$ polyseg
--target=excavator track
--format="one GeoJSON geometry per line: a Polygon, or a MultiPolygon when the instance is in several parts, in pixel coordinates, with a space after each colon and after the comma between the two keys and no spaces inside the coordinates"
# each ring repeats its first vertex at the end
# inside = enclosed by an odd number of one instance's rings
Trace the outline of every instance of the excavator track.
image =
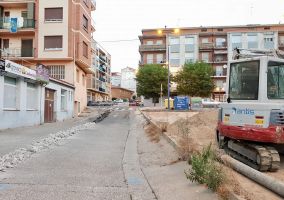
{"type": "Polygon", "coordinates": [[[257,144],[241,142],[232,140],[229,140],[225,148],[225,150],[228,154],[234,158],[255,169],[263,172],[266,171],[276,171],[279,169],[280,165],[280,158],[278,152],[273,147],[263,146],[257,144]]]}

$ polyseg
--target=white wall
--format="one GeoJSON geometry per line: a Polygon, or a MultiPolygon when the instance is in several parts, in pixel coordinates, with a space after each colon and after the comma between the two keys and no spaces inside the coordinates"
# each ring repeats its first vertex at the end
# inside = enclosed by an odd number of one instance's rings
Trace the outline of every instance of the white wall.
{"type": "MultiPolygon", "coordinates": [[[[3,110],[4,104],[4,77],[0,75],[0,129],[2,129],[13,128],[27,126],[31,126],[40,124],[41,118],[41,111],[40,106],[44,106],[40,103],[40,94],[41,86],[37,84],[36,92],[37,90],[37,95],[33,98],[37,98],[37,109],[35,110],[28,110],[26,109],[27,97],[27,83],[21,78],[17,78],[17,110],[3,110]]],[[[34,97],[30,97],[28,98],[32,98],[34,97]]]]}
{"type": "Polygon", "coordinates": [[[62,121],[73,117],[74,115],[74,103],[73,105],[74,99],[74,89],[72,88],[67,87],[52,81],[50,81],[50,82],[46,87],[46,88],[55,90],[55,98],[54,107],[55,117],[56,121],[62,121]],[[67,109],[64,111],[61,110],[61,89],[63,89],[67,91],[67,109]]]}
{"type": "Polygon", "coordinates": [[[124,88],[134,91],[136,94],[136,82],[135,77],[136,79],[135,71],[132,70],[128,68],[125,68],[121,70],[121,87],[124,88]]]}
{"type": "Polygon", "coordinates": [[[244,49],[248,49],[248,42],[247,37],[248,33],[257,33],[258,45],[257,49],[265,49],[264,46],[264,34],[267,33],[273,33],[274,37],[274,49],[277,49],[278,47],[278,34],[277,32],[273,32],[269,31],[271,32],[242,32],[238,33],[236,32],[232,33],[228,33],[227,37],[228,45],[228,60],[232,60],[233,53],[232,44],[232,35],[236,34],[240,34],[241,36],[241,41],[243,50],[244,49]]]}

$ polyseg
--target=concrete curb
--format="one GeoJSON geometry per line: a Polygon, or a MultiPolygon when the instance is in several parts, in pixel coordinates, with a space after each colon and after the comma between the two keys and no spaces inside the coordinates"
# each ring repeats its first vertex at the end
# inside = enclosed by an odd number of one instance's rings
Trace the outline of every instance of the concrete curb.
{"type": "MultiPolygon", "coordinates": [[[[151,121],[151,118],[150,118],[139,109],[139,110],[143,116],[146,120],[148,122],[153,125],[160,130],[161,130],[163,138],[165,138],[173,147],[175,149],[178,151],[180,147],[177,145],[175,141],[171,139],[168,135],[165,134],[162,130],[155,122],[151,121]]],[[[245,199],[239,196],[232,192],[229,195],[229,200],[245,200],[245,199]]]]}

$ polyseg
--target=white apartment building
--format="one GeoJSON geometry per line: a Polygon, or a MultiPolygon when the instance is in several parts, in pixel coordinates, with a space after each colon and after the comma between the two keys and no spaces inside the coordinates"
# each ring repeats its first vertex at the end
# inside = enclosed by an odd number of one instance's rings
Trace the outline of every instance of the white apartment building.
{"type": "Polygon", "coordinates": [[[173,74],[174,73],[181,69],[180,66],[183,66],[185,63],[190,62],[195,62],[199,57],[198,35],[196,34],[191,34],[193,35],[189,35],[171,36],[169,37],[168,41],[170,48],[169,47],[170,53],[169,51],[170,70],[173,74]]]}
{"type": "MultiPolygon", "coordinates": [[[[274,49],[278,49],[278,31],[274,31],[270,32],[271,31],[267,31],[265,32],[238,32],[228,33],[228,60],[231,60],[233,55],[233,49],[237,48],[250,49],[261,49],[265,50],[274,49]]],[[[283,39],[282,43],[284,40],[283,36],[279,39],[283,39]]]]}
{"type": "Polygon", "coordinates": [[[113,72],[112,74],[111,72],[111,84],[112,86],[116,86],[120,87],[121,85],[121,73],[117,72],[113,72]]]}
{"type": "Polygon", "coordinates": [[[121,70],[121,87],[124,88],[128,89],[135,92],[136,95],[136,79],[135,81],[136,75],[136,71],[135,69],[130,67],[126,67],[121,70]]]}

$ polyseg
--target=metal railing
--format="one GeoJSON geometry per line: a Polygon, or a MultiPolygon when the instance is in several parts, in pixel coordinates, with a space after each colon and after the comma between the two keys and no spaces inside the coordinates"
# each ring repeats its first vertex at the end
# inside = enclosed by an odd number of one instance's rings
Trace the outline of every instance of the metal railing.
{"type": "Polygon", "coordinates": [[[166,45],[164,44],[160,44],[162,45],[142,45],[139,47],[139,51],[143,52],[144,51],[165,51],[166,49],[166,45]]]}
{"type": "Polygon", "coordinates": [[[0,57],[5,58],[9,58],[26,57],[34,57],[34,49],[32,48],[9,48],[7,49],[0,49],[0,57]]]}
{"type": "MultiPolygon", "coordinates": [[[[33,19],[25,19],[24,18],[23,23],[21,27],[20,28],[18,23],[18,29],[29,28],[35,28],[35,20],[33,19]]],[[[0,29],[10,29],[11,27],[10,18],[5,18],[1,17],[0,20],[0,29]]]]}

